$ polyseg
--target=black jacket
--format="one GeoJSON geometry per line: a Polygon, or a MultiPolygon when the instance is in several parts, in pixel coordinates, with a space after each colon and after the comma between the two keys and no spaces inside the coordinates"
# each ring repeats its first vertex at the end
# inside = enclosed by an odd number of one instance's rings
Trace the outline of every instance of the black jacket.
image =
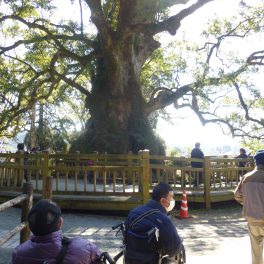
{"type": "MultiPolygon", "coordinates": [[[[161,204],[151,199],[146,205],[137,207],[129,213],[128,217],[125,223],[126,229],[127,229],[133,221],[135,219],[139,216],[153,209],[158,209],[159,211],[147,216],[140,221],[135,225],[133,227],[133,231],[136,232],[141,233],[149,231],[153,227],[157,227],[159,230],[159,240],[160,248],[163,254],[166,254],[170,256],[174,256],[181,250],[182,244],[181,239],[178,234],[175,225],[167,214],[166,210],[162,206],[161,204]]],[[[138,250],[140,251],[140,247],[138,250]]]]}
{"type": "MultiPolygon", "coordinates": [[[[204,153],[198,148],[194,148],[191,153],[191,158],[203,159],[204,157],[204,153]]],[[[203,168],[203,162],[193,162],[195,161],[191,162],[191,166],[195,168],[203,168]]]]}

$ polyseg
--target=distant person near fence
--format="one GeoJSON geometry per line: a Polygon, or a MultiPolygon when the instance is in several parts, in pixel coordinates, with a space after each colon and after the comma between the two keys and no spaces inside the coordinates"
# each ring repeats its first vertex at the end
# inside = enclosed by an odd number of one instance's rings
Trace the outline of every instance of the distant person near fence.
{"type": "Polygon", "coordinates": [[[263,253],[264,231],[264,150],[259,150],[253,158],[256,165],[256,168],[252,171],[245,174],[237,187],[235,191],[235,198],[239,203],[243,205],[243,215],[248,222],[248,227],[251,244],[252,264],[263,264],[263,253]]]}
{"type": "MultiPolygon", "coordinates": [[[[236,158],[240,158],[243,159],[248,158],[248,154],[247,156],[246,151],[244,148],[240,148],[240,153],[237,157],[236,155],[236,158]]],[[[244,168],[242,167],[246,167],[247,163],[246,161],[242,161],[238,163],[238,166],[244,168]]],[[[239,170],[239,176],[243,176],[247,171],[245,170],[239,170]]]]}
{"type": "Polygon", "coordinates": [[[15,153],[19,153],[24,154],[24,165],[23,163],[24,167],[24,178],[27,182],[28,180],[28,158],[25,156],[29,154],[29,152],[25,150],[25,148],[24,143],[18,143],[17,146],[17,152],[15,153]]]}
{"type": "MultiPolygon", "coordinates": [[[[204,154],[202,150],[200,148],[200,143],[198,142],[196,143],[195,144],[195,148],[192,149],[191,154],[191,158],[201,159],[203,160],[204,158],[204,154]]],[[[196,172],[192,173],[192,174],[194,178],[194,185],[196,188],[199,184],[203,183],[203,172],[199,171],[201,172],[196,172]]],[[[199,162],[197,161],[192,161],[191,164],[192,167],[195,168],[203,168],[203,161],[199,162]]]]}

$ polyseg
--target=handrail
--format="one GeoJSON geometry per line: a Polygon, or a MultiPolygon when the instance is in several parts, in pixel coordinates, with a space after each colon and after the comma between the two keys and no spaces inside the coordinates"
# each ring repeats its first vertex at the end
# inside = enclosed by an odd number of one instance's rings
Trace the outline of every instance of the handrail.
{"type": "Polygon", "coordinates": [[[27,222],[27,218],[29,211],[30,210],[32,206],[33,192],[33,187],[31,183],[27,182],[23,184],[23,194],[0,205],[0,212],[2,212],[8,208],[9,208],[20,203],[22,203],[21,212],[21,223],[15,227],[3,236],[0,239],[0,247],[4,244],[17,233],[20,232],[20,243],[22,243],[29,239],[30,232],[29,227],[27,222]]]}
{"type": "Polygon", "coordinates": [[[22,222],[22,223],[18,225],[14,228],[11,230],[6,234],[0,238],[0,246],[1,246],[7,242],[9,240],[17,233],[21,231],[25,228],[27,227],[28,223],[26,222],[22,222]]]}
{"type": "Polygon", "coordinates": [[[13,199],[1,204],[0,207],[0,212],[1,212],[7,209],[8,208],[18,204],[21,202],[22,202],[29,198],[29,195],[27,194],[23,194],[13,199]]]}
{"type": "Polygon", "coordinates": [[[136,203],[145,203],[149,198],[151,192],[155,185],[161,181],[171,184],[177,195],[184,189],[192,194],[195,201],[206,203],[206,207],[209,208],[211,201],[215,202],[214,195],[217,190],[229,195],[233,189],[237,186],[243,174],[253,169],[254,163],[252,158],[241,159],[239,158],[230,158],[211,156],[207,156],[202,159],[182,157],[174,157],[150,155],[148,150],[140,151],[137,155],[131,153],[127,154],[83,154],[79,153],[61,154],[50,154],[46,153],[30,154],[18,154],[0,155],[0,188],[3,192],[7,190],[13,192],[20,189],[25,178],[34,183],[34,192],[41,193],[43,197],[51,199],[52,194],[56,197],[60,195],[70,196],[80,194],[84,196],[95,195],[110,196],[116,196],[121,194],[125,196],[136,196],[140,197],[136,203]],[[195,167],[193,163],[197,163],[195,167]]]}

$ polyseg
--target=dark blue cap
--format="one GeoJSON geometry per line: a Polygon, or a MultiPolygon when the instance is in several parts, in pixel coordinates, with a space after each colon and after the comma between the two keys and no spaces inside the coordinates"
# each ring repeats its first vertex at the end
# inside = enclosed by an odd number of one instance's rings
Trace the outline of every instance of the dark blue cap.
{"type": "Polygon", "coordinates": [[[254,158],[254,162],[255,160],[256,165],[264,165],[264,149],[260,150],[258,150],[255,155],[254,158]]]}
{"type": "Polygon", "coordinates": [[[60,207],[56,205],[57,204],[49,200],[41,199],[30,211],[28,217],[29,227],[33,234],[37,236],[41,236],[46,235],[59,230],[59,226],[58,223],[59,219],[61,216],[61,211],[60,207]]]}

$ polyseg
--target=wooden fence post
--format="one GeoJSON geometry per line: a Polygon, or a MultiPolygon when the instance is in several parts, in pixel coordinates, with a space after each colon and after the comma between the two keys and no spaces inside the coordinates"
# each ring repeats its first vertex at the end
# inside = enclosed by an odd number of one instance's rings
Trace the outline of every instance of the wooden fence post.
{"type": "Polygon", "coordinates": [[[77,165],[77,167],[81,166],[80,161],[80,151],[76,151],[75,153],[76,155],[75,164],[75,168],[77,165]]]}
{"type": "Polygon", "coordinates": [[[44,151],[43,154],[43,159],[42,176],[42,196],[43,198],[46,197],[46,179],[49,175],[49,155],[48,151],[44,151]]]}
{"type": "Polygon", "coordinates": [[[142,153],[142,196],[143,204],[145,204],[148,202],[149,198],[149,163],[149,150],[143,150],[142,153]]]}
{"type": "MultiPolygon", "coordinates": [[[[138,165],[142,167],[143,167],[143,160],[142,158],[143,152],[144,151],[140,150],[138,152],[138,165]]],[[[139,190],[137,191],[142,192],[142,187],[143,179],[142,181],[143,177],[143,171],[142,172],[142,177],[140,176],[139,175],[138,186],[139,184],[138,189],[139,190]]]]}
{"type": "Polygon", "coordinates": [[[46,176],[45,179],[45,185],[43,187],[42,197],[43,199],[47,199],[52,200],[52,195],[53,181],[53,177],[51,176],[46,176]]]}
{"type": "Polygon", "coordinates": [[[128,151],[127,159],[128,157],[127,164],[127,165],[129,168],[127,176],[128,174],[128,182],[131,182],[133,185],[133,191],[134,189],[134,184],[133,171],[131,170],[132,162],[131,155],[133,154],[132,151],[128,151]]]}
{"type": "MultiPolygon", "coordinates": [[[[22,204],[21,211],[22,209],[21,216],[21,222],[27,222],[27,218],[30,210],[32,206],[33,194],[33,187],[32,183],[28,182],[27,182],[23,184],[23,194],[27,194],[28,195],[28,199],[25,200],[22,204]]],[[[27,223],[27,226],[23,229],[20,232],[20,244],[21,244],[27,240],[29,239],[30,233],[29,225],[27,223]]]]}
{"type": "Polygon", "coordinates": [[[76,170],[76,166],[77,167],[81,169],[82,163],[81,165],[80,156],[80,151],[76,151],[75,153],[76,153],[75,163],[74,178],[74,189],[76,193],[78,190],[78,175],[84,171],[81,170],[76,170]]]}
{"type": "Polygon", "coordinates": [[[17,186],[21,186],[22,188],[24,176],[24,154],[23,156],[24,151],[20,150],[19,153],[19,170],[18,179],[17,186]]]}
{"type": "Polygon", "coordinates": [[[211,209],[211,204],[210,187],[210,157],[206,156],[205,158],[204,156],[204,193],[206,209],[211,209]]]}

